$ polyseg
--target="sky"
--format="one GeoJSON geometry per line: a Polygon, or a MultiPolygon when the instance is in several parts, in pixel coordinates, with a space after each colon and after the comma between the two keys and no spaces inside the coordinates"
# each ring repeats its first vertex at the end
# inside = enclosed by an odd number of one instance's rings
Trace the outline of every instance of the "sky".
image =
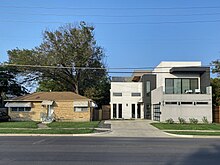
{"type": "Polygon", "coordinates": [[[8,59],[7,51],[16,48],[23,49],[31,49],[39,45],[42,41],[42,33],[46,30],[55,30],[59,27],[69,23],[76,23],[84,21],[95,27],[95,38],[99,46],[104,48],[106,57],[105,60],[106,66],[110,68],[136,68],[155,67],[162,61],[201,61],[203,65],[209,65],[213,60],[220,59],[220,0],[9,0],[0,0],[0,63],[7,61],[8,59]]]}

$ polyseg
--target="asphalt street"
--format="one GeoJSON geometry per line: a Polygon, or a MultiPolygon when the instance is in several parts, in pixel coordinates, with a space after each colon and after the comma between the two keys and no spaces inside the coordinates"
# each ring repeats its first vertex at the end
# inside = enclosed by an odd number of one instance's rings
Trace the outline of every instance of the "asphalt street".
{"type": "Polygon", "coordinates": [[[188,165],[219,164],[220,160],[220,139],[191,139],[169,138],[128,138],[122,137],[118,138],[114,137],[0,137],[0,164],[3,165],[59,165],[112,165],[110,164],[119,165],[155,165],[159,164],[172,165],[188,165]]]}

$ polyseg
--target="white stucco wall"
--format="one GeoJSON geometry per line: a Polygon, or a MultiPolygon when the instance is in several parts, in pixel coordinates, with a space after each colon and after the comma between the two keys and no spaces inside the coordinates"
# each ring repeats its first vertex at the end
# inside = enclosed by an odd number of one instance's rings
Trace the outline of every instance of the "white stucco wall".
{"type": "MultiPolygon", "coordinates": [[[[160,103],[161,104],[160,109],[161,112],[160,119],[161,122],[165,122],[166,120],[171,118],[176,122],[178,122],[178,117],[184,118],[185,120],[189,122],[189,118],[195,118],[199,120],[199,122],[202,122],[202,118],[205,117],[207,118],[209,122],[212,122],[212,98],[211,87],[208,87],[207,91],[210,91],[206,93],[208,94],[164,94],[163,92],[163,88],[161,87],[152,91],[152,104],[156,104],[160,103]],[[195,104],[187,105],[169,105],[164,103],[166,102],[194,102],[208,102],[208,104],[202,105],[193,105],[195,104]]],[[[152,107],[152,120],[153,118],[153,105],[152,107]]]]}
{"type": "MultiPolygon", "coordinates": [[[[198,78],[198,85],[200,88],[200,75],[198,74],[170,74],[169,72],[172,67],[184,67],[197,66],[201,66],[201,62],[161,62],[153,71],[157,76],[156,80],[157,84],[156,86],[157,88],[161,86],[165,87],[165,78],[198,78]]],[[[164,89],[165,91],[165,88],[164,89]]]]}
{"type": "MultiPolygon", "coordinates": [[[[110,98],[111,98],[110,102],[111,108],[111,117],[113,120],[113,104],[122,104],[122,118],[127,119],[131,119],[132,115],[131,110],[132,112],[132,104],[136,104],[136,117],[134,118],[137,118],[137,104],[141,102],[142,100],[142,82],[111,82],[110,98]],[[131,96],[131,93],[141,93],[141,96],[131,96]],[[122,96],[113,96],[114,91],[115,92],[118,93],[122,93],[122,96]]],[[[144,114],[143,109],[143,105],[141,105],[141,118],[143,118],[144,114]]],[[[118,108],[117,111],[117,117],[115,118],[118,118],[118,108]]]]}

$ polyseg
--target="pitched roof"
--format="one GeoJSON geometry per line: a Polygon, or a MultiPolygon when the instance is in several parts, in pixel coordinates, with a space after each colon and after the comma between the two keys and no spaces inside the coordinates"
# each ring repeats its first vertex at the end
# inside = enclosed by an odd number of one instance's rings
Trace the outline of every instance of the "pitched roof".
{"type": "Polygon", "coordinates": [[[8,101],[39,101],[48,100],[59,101],[63,101],[80,100],[88,100],[90,99],[83,96],[77,94],[73,92],[35,92],[37,93],[28,94],[24,96],[17,97],[9,100],[5,100],[8,101]]]}

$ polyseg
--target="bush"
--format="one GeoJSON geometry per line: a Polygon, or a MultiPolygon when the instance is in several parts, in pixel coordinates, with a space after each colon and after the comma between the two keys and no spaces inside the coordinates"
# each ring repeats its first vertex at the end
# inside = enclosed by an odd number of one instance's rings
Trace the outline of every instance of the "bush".
{"type": "Polygon", "coordinates": [[[165,122],[169,124],[173,124],[174,122],[174,121],[171,117],[169,120],[168,118],[165,122]]]}
{"type": "Polygon", "coordinates": [[[208,124],[209,123],[207,117],[203,116],[202,121],[204,124],[208,124]]]}
{"type": "Polygon", "coordinates": [[[198,122],[198,120],[194,118],[189,118],[190,123],[193,124],[197,124],[198,122]]]}
{"type": "Polygon", "coordinates": [[[186,122],[187,121],[183,118],[179,117],[178,118],[180,124],[185,124],[186,122]]]}

